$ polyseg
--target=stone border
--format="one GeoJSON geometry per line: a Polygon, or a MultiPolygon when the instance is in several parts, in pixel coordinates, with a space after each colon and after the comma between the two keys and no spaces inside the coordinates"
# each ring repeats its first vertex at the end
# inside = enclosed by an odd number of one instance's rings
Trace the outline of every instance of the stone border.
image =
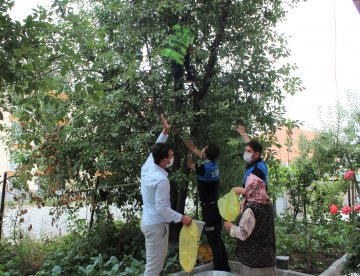
{"type": "MultiPolygon", "coordinates": [[[[337,276],[341,275],[341,271],[344,264],[346,260],[347,254],[346,254],[334,262],[331,266],[318,276],[337,276]]],[[[213,265],[212,263],[208,263],[206,264],[194,267],[194,269],[189,273],[183,271],[172,274],[174,276],[191,276],[198,273],[206,271],[209,271],[213,269],[213,265]]],[[[277,270],[277,276],[312,276],[311,274],[307,274],[290,270],[275,269],[277,270]]],[[[229,265],[231,269],[231,272],[235,275],[240,275],[239,272],[239,262],[231,261],[229,261],[229,265]]]]}
{"type": "MultiPolygon", "coordinates": [[[[211,263],[207,263],[209,264],[206,264],[194,267],[192,271],[188,273],[183,271],[172,274],[174,276],[191,276],[198,273],[206,271],[209,271],[213,269],[213,264],[211,263]]],[[[311,275],[293,271],[289,270],[276,269],[277,271],[277,276],[313,276],[311,275]]],[[[240,275],[239,272],[240,268],[239,267],[239,262],[231,261],[229,261],[229,265],[231,269],[231,272],[235,275],[240,275]]]]}
{"type": "Polygon", "coordinates": [[[337,260],[326,270],[322,273],[321,272],[320,276],[336,276],[341,275],[342,268],[346,260],[347,254],[346,254],[341,257],[341,258],[337,260]]]}

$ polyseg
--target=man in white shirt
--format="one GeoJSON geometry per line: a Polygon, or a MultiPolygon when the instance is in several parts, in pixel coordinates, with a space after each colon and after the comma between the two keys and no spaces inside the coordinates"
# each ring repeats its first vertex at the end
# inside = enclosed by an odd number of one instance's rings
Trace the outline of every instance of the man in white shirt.
{"type": "Polygon", "coordinates": [[[141,222],[141,230],[145,236],[146,264],[144,276],[155,276],[159,275],[164,265],[168,250],[169,223],[174,222],[176,223],[181,222],[186,225],[190,225],[192,220],[189,216],[183,215],[171,209],[170,198],[170,184],[165,169],[173,164],[173,151],[170,146],[166,143],[170,127],[162,114],[161,119],[164,128],[153,147],[151,153],[144,164],[141,169],[141,191],[143,202],[143,210],[141,222]]]}

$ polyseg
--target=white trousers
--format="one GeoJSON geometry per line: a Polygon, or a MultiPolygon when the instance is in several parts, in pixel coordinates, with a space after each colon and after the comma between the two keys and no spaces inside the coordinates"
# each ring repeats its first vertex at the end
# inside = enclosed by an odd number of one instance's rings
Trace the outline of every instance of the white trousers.
{"type": "Polygon", "coordinates": [[[145,237],[146,262],[145,273],[144,271],[144,276],[158,276],[163,268],[166,256],[167,256],[168,248],[169,224],[165,223],[159,223],[161,224],[149,225],[145,225],[141,224],[141,230],[145,237]]]}

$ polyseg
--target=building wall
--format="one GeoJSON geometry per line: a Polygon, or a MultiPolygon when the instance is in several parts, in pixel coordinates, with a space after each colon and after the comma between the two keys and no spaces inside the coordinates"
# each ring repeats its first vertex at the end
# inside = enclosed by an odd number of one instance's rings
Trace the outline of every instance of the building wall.
{"type": "MultiPolygon", "coordinates": [[[[5,145],[3,139],[5,136],[4,132],[0,132],[0,176],[1,182],[2,184],[4,173],[4,172],[9,170],[10,162],[9,157],[6,146],[5,145]]],[[[2,124],[8,124],[9,120],[9,114],[5,112],[3,113],[4,117],[4,122],[3,120],[2,124]]]]}
{"type": "Polygon", "coordinates": [[[283,164],[287,164],[299,156],[299,143],[301,135],[305,136],[308,140],[312,140],[314,139],[316,134],[312,131],[302,130],[298,128],[294,128],[292,136],[293,144],[291,152],[288,152],[288,150],[286,146],[286,141],[287,137],[286,132],[287,129],[285,127],[278,130],[277,131],[275,135],[277,137],[278,141],[278,143],[283,146],[280,148],[273,146],[272,149],[273,150],[277,153],[277,157],[283,164]]]}
{"type": "MultiPolygon", "coordinates": [[[[282,147],[281,148],[274,146],[271,149],[277,153],[276,157],[280,160],[282,164],[288,165],[291,161],[300,155],[299,146],[300,137],[303,135],[309,140],[313,140],[316,134],[311,131],[302,130],[298,128],[295,128],[291,137],[293,143],[290,153],[285,145],[287,141],[287,136],[286,132],[287,130],[284,126],[284,128],[277,130],[275,135],[279,143],[282,147]]],[[[288,198],[285,192],[282,197],[277,198],[275,204],[277,214],[283,214],[290,205],[288,198]]]]}

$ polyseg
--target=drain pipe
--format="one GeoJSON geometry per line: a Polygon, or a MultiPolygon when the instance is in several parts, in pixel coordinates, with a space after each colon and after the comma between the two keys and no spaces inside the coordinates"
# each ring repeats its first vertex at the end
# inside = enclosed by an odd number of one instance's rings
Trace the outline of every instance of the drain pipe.
{"type": "Polygon", "coordinates": [[[2,190],[1,199],[0,217],[0,238],[1,240],[2,233],[3,219],[4,215],[5,199],[6,187],[7,177],[7,173],[5,170],[4,174],[2,190]]]}

